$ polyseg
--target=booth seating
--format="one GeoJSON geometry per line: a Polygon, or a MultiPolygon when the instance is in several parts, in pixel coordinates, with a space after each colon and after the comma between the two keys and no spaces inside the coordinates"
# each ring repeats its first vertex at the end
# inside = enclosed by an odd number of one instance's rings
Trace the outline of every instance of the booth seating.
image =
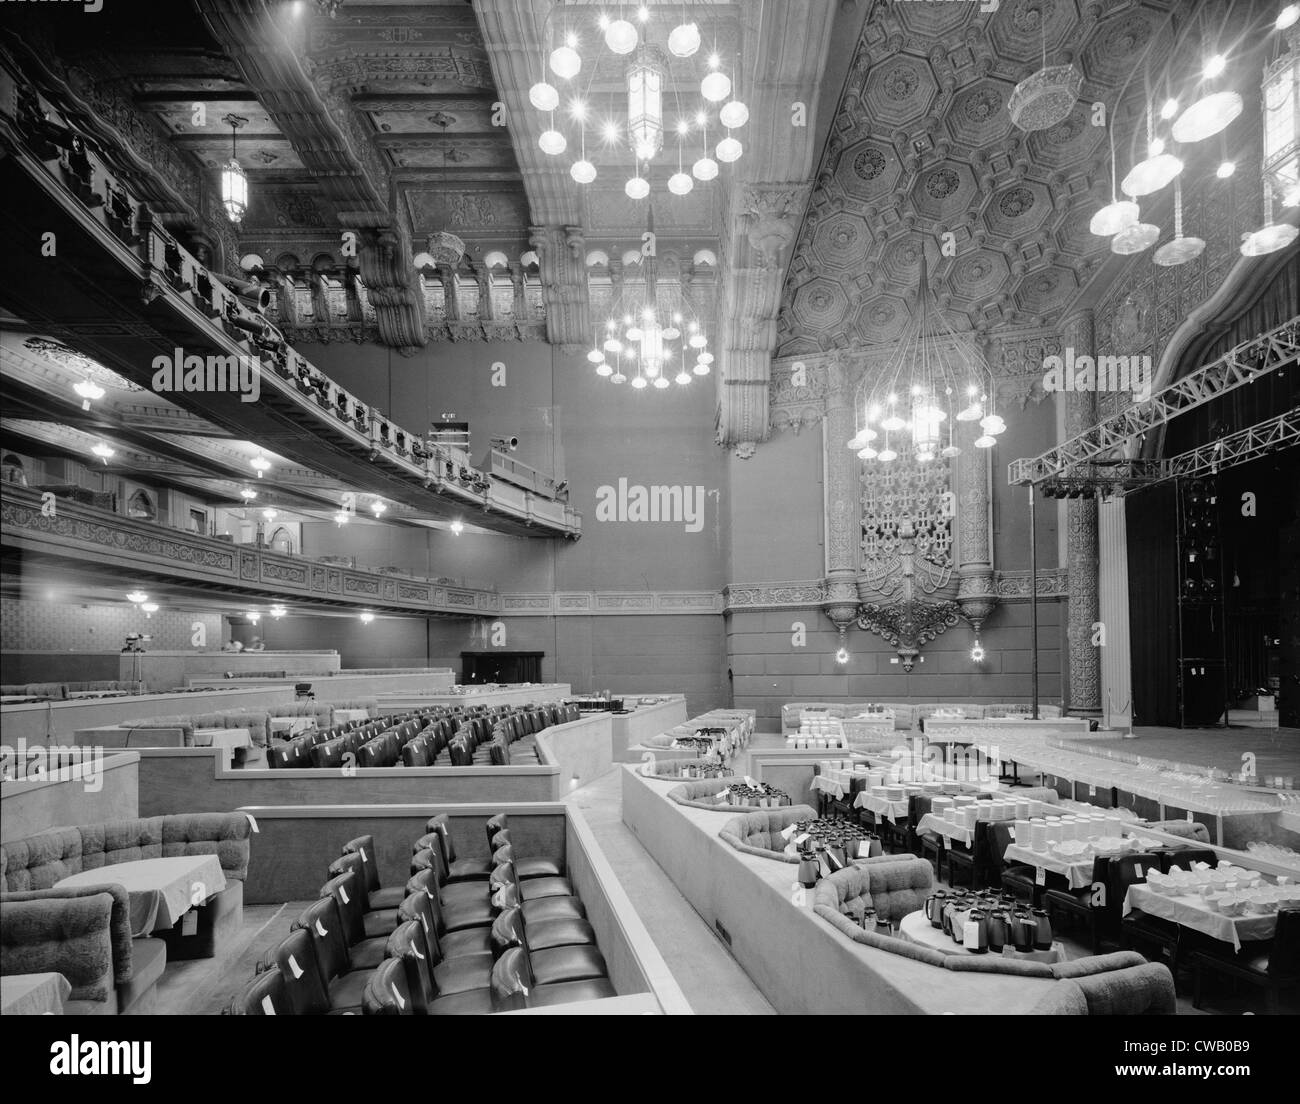
{"type": "Polygon", "coordinates": [[[144,683],[137,681],[107,680],[96,681],[45,683],[11,684],[0,685],[0,695],[49,700],[67,700],[71,694],[105,692],[124,692],[134,695],[142,693],[144,683]]]}
{"type": "Polygon", "coordinates": [[[728,804],[725,800],[719,801],[715,797],[729,786],[734,779],[724,777],[685,781],[668,791],[669,798],[675,802],[687,806],[734,814],[761,811],[758,806],[728,804]]]}
{"type": "Polygon", "coordinates": [[[222,940],[239,926],[249,858],[250,821],[235,812],[168,815],[54,829],[0,845],[4,894],[0,896],[0,941],[5,951],[0,968],[6,973],[63,972],[73,984],[70,1010],[108,1014],[149,1010],[154,985],[169,957],[211,957],[222,940]],[[112,864],[154,858],[210,854],[218,856],[227,887],[197,907],[197,931],[186,937],[177,928],[132,940],[126,893],[112,882],[112,864]],[[81,871],[103,869],[105,885],[64,890],[54,889],[55,883],[81,871]]]}
{"type": "Polygon", "coordinates": [[[247,729],[253,745],[265,748],[268,741],[269,713],[263,709],[162,716],[126,721],[115,726],[81,730],[77,734],[77,743],[109,747],[155,746],[160,747],[195,747],[195,729],[247,729]]]}
{"type": "Polygon", "coordinates": [[[793,824],[817,819],[817,812],[808,806],[796,805],[758,810],[738,816],[727,822],[719,832],[719,837],[737,850],[745,853],[796,864],[799,858],[785,853],[786,841],[781,834],[782,830],[793,824]]]}
{"type": "MultiPolygon", "coordinates": [[[[919,730],[922,721],[940,710],[961,709],[967,719],[973,720],[1028,716],[1032,708],[1024,703],[1001,703],[989,705],[949,702],[932,703],[858,702],[795,702],[783,704],[781,712],[782,734],[789,736],[799,732],[801,711],[825,712],[828,717],[838,719],[853,718],[872,709],[890,711],[894,714],[894,730],[919,730]]],[[[1054,705],[1039,705],[1039,719],[1060,719],[1061,707],[1054,705]]]]}
{"type": "Polygon", "coordinates": [[[893,923],[923,907],[933,881],[930,866],[921,859],[903,860],[896,864],[878,862],[847,867],[817,882],[814,912],[853,942],[942,969],[962,973],[999,973],[1054,980],[1069,984],[1052,986],[1030,1014],[1086,1014],[1131,1015],[1174,1014],[1175,1008],[1173,976],[1165,966],[1148,963],[1136,952],[1121,952],[1050,964],[995,955],[968,955],[947,953],[916,943],[862,929],[853,918],[868,906],[893,923]]]}

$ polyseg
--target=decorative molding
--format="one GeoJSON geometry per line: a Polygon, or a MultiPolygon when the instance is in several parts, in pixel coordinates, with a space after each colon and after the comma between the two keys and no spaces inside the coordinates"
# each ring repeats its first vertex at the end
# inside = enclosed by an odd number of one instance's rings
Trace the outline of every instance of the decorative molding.
{"type": "Polygon", "coordinates": [[[743,584],[730,584],[724,587],[722,594],[724,611],[729,613],[737,610],[802,608],[817,609],[828,599],[828,585],[826,580],[743,584]]]}
{"type": "MultiPolygon", "coordinates": [[[[994,572],[994,587],[1000,602],[1028,602],[1031,596],[1030,571],[1016,571],[994,572]]],[[[1039,569],[1037,576],[1037,594],[1040,599],[1063,600],[1068,597],[1068,570],[1064,568],[1039,569]]]]}
{"type": "Polygon", "coordinates": [[[724,613],[724,595],[714,591],[664,592],[530,592],[501,594],[498,615],[515,617],[528,616],[547,617],[568,616],[671,615],[716,615],[724,613]]]}
{"type": "Polygon", "coordinates": [[[867,604],[860,607],[857,623],[860,628],[880,636],[897,649],[904,671],[910,672],[923,645],[932,641],[949,628],[958,624],[961,619],[961,608],[953,601],[932,602],[921,600],[909,600],[903,603],[887,605],[867,604]]]}
{"type": "MultiPolygon", "coordinates": [[[[547,340],[545,322],[456,321],[444,322],[425,320],[425,335],[429,342],[517,341],[522,342],[543,342],[547,340]]],[[[375,343],[381,340],[379,328],[375,325],[353,324],[282,326],[281,331],[289,345],[346,343],[357,344],[375,343]]]]}

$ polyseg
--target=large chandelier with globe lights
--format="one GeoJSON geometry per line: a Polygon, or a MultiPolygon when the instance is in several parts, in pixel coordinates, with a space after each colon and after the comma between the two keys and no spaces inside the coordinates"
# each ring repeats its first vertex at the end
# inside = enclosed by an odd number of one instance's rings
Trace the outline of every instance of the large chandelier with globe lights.
{"type": "Polygon", "coordinates": [[[938,309],[931,309],[927,262],[922,248],[918,306],[884,369],[864,382],[856,406],[857,432],[846,444],[861,460],[889,464],[908,451],[919,464],[959,455],[954,422],[978,422],[981,432],[973,444],[980,449],[991,448],[1007,426],[995,410],[992,371],[971,336],[954,333],[938,309]]]}
{"type": "MultiPolygon", "coordinates": [[[[631,251],[626,259],[637,261],[641,271],[641,280],[623,280],[612,299],[606,319],[594,334],[593,345],[587,356],[597,375],[617,385],[626,383],[638,391],[650,387],[660,390],[689,385],[696,376],[709,376],[714,358],[709,350],[706,329],[689,298],[679,287],[659,283],[656,252],[631,251]]],[[[648,232],[653,235],[653,211],[648,218],[648,232]]]]}
{"type": "Polygon", "coordinates": [[[591,26],[576,20],[557,34],[558,45],[547,54],[543,77],[529,88],[529,102],[546,117],[537,143],[546,155],[558,157],[575,150],[579,155],[568,168],[575,183],[590,185],[598,176],[597,166],[588,156],[588,134],[605,149],[626,151],[631,157],[631,172],[623,188],[629,199],[640,200],[651,194],[652,167],[675,151],[678,170],[667,179],[668,190],[675,196],[686,196],[696,184],[718,178],[721,163],[735,163],[743,154],[743,144],[735,134],[749,121],[749,107],[738,97],[734,74],[728,75],[718,52],[707,55],[702,70],[696,58],[703,46],[700,28],[685,17],[667,34],[664,46],[652,40],[652,10],[643,4],[626,18],[621,4],[613,15],[602,13],[591,26]],[[624,96],[604,117],[584,98],[583,90],[616,81],[624,96]],[[698,83],[698,103],[687,103],[681,94],[673,97],[680,116],[670,123],[664,110],[671,89],[698,83]],[[676,136],[676,149],[665,154],[668,134],[676,136]]]}

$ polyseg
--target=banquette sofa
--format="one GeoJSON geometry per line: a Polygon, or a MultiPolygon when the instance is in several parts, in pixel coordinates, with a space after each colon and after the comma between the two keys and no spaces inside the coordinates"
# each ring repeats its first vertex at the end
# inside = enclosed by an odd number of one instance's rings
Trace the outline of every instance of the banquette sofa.
{"type": "Polygon", "coordinates": [[[848,939],[871,948],[958,973],[1006,974],[1057,981],[1029,1012],[1033,1014],[1095,1015],[1132,1015],[1175,1014],[1175,993],[1172,975],[1166,966],[1148,963],[1139,953],[1128,951],[1092,956],[1051,964],[996,955],[950,954],[896,937],[883,936],[859,927],[852,915],[868,906],[895,925],[905,916],[923,907],[934,880],[928,861],[914,857],[893,862],[873,862],[852,865],[817,882],[813,911],[848,939]]]}
{"type": "MultiPolygon", "coordinates": [[[[806,710],[823,712],[836,719],[852,718],[872,708],[893,711],[895,730],[911,730],[918,727],[920,721],[940,710],[961,709],[968,719],[989,719],[1012,716],[1027,716],[1030,707],[1023,703],[976,704],[952,702],[915,704],[882,702],[862,703],[795,702],[782,705],[782,733],[787,736],[798,734],[800,726],[800,713],[806,710]]],[[[1059,719],[1061,714],[1060,706],[1040,704],[1039,713],[1041,719],[1059,719]]]]}
{"type": "Polygon", "coordinates": [[[122,747],[196,747],[195,731],[199,729],[247,729],[253,746],[265,748],[268,741],[269,715],[266,710],[232,710],[226,711],[152,717],[123,722],[117,725],[77,731],[77,744],[96,744],[107,748],[122,747]]]}
{"type": "Polygon", "coordinates": [[[18,696],[51,700],[67,700],[71,693],[121,691],[131,694],[140,694],[144,685],[139,682],[114,680],[101,680],[82,682],[55,682],[0,685],[0,695],[9,696],[18,696]]]}
{"type": "Polygon", "coordinates": [[[250,825],[246,816],[234,813],[202,813],[158,816],[58,828],[0,844],[0,952],[0,972],[7,974],[61,972],[73,987],[65,1007],[69,1014],[146,1014],[153,1010],[156,984],[169,957],[211,957],[219,943],[240,925],[244,882],[248,871],[250,825]],[[216,854],[228,885],[197,909],[197,930],[188,936],[175,929],[132,939],[128,895],[112,878],[113,864],[144,859],[216,854]],[[72,889],[54,889],[55,883],[75,873],[103,869],[103,884],[72,889]]]}

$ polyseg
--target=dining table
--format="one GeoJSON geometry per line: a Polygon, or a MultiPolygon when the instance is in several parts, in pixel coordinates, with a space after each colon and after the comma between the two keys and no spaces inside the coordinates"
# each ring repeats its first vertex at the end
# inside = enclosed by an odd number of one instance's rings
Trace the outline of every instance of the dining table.
{"type": "Polygon", "coordinates": [[[364,708],[336,708],[332,710],[334,725],[343,724],[355,721],[363,721],[369,719],[369,710],[364,708]]]}
{"type": "MultiPolygon", "coordinates": [[[[980,953],[966,948],[954,940],[940,928],[935,928],[922,909],[908,914],[901,919],[898,930],[898,938],[947,954],[972,955],[980,953]]],[[[1049,950],[1018,951],[1008,944],[999,954],[1003,957],[1049,964],[1065,961],[1068,957],[1064,947],[1059,941],[1055,941],[1049,950]]]]}
{"type": "Polygon", "coordinates": [[[64,1003],[71,992],[71,985],[61,973],[54,971],[0,976],[0,1016],[37,1015],[63,1015],[64,1003]]]}
{"type": "Polygon", "coordinates": [[[1247,913],[1235,916],[1227,916],[1211,907],[1198,892],[1171,896],[1158,892],[1145,884],[1134,884],[1129,887],[1122,906],[1124,916],[1136,909],[1148,915],[1171,921],[1182,927],[1196,931],[1231,945],[1239,953],[1244,942],[1256,942],[1271,939],[1276,929],[1276,914],[1247,913]]]}
{"type": "Polygon", "coordinates": [[[128,895],[132,938],[148,935],[155,931],[170,929],[190,908],[201,904],[226,888],[226,880],[218,857],[212,853],[136,860],[81,871],[54,884],[53,889],[78,888],[108,884],[122,885],[128,895]]]}

